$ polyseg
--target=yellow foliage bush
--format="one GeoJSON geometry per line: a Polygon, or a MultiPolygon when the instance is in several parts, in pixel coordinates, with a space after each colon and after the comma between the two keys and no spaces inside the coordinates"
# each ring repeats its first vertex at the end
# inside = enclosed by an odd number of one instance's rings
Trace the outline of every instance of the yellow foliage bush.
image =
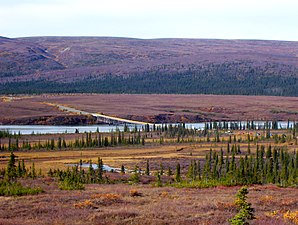
{"type": "Polygon", "coordinates": [[[135,189],[131,189],[133,190],[130,190],[130,196],[133,197],[142,196],[142,194],[135,189]]]}
{"type": "Polygon", "coordinates": [[[99,198],[109,200],[117,200],[121,198],[120,195],[111,193],[106,193],[108,194],[95,194],[91,196],[92,199],[96,199],[99,198]]]}
{"type": "Polygon", "coordinates": [[[75,203],[74,206],[76,208],[82,209],[83,208],[96,208],[96,207],[92,201],[90,200],[86,200],[78,203],[75,203]]]}
{"type": "Polygon", "coordinates": [[[292,222],[297,225],[298,225],[298,211],[293,211],[293,212],[289,210],[290,211],[288,211],[285,213],[283,215],[284,220],[288,220],[292,222]]]}
{"type": "Polygon", "coordinates": [[[293,211],[289,210],[285,212],[286,211],[281,211],[277,210],[272,212],[266,213],[266,217],[267,216],[275,218],[279,218],[282,217],[286,222],[290,222],[296,225],[298,225],[298,209],[297,211],[293,211]]]}
{"type": "Polygon", "coordinates": [[[259,200],[260,204],[271,204],[273,201],[273,196],[269,195],[264,195],[266,196],[261,196],[259,200]]]}

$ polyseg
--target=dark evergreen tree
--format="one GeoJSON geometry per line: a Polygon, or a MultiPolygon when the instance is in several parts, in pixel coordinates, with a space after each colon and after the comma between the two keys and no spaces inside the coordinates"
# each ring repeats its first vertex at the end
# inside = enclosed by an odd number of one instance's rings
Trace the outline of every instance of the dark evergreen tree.
{"type": "Polygon", "coordinates": [[[5,179],[8,181],[14,181],[17,177],[17,172],[15,162],[16,164],[16,159],[15,159],[16,157],[12,151],[11,152],[10,156],[5,173],[5,179]]]}
{"type": "Polygon", "coordinates": [[[147,158],[146,164],[146,168],[145,173],[146,175],[150,175],[150,168],[149,161],[147,158]]]}
{"type": "Polygon", "coordinates": [[[237,198],[235,202],[235,203],[237,206],[239,211],[238,212],[233,218],[229,220],[232,225],[248,225],[250,220],[256,219],[255,218],[254,214],[254,210],[251,206],[251,205],[252,204],[247,202],[247,197],[248,191],[247,187],[242,187],[238,192],[236,196],[237,198]]]}
{"type": "Polygon", "coordinates": [[[176,168],[175,181],[177,182],[181,182],[182,179],[181,178],[180,163],[177,163],[176,168]]]}

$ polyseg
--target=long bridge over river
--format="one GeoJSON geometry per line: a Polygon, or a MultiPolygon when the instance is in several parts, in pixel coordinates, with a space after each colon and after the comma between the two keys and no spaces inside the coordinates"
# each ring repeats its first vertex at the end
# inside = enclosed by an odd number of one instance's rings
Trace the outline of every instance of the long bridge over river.
{"type": "Polygon", "coordinates": [[[97,118],[97,121],[110,124],[119,124],[119,123],[123,124],[127,124],[146,125],[154,125],[151,123],[144,122],[132,120],[116,117],[102,114],[98,113],[94,113],[76,109],[72,107],[57,104],[49,103],[44,103],[46,104],[57,107],[59,109],[63,111],[65,111],[78,114],[81,115],[91,115],[97,118]]]}

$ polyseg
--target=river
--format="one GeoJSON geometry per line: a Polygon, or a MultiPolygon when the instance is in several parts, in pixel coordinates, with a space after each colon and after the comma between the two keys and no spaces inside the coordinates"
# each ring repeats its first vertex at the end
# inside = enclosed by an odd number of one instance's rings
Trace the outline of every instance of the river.
{"type": "MultiPolygon", "coordinates": [[[[124,125],[117,125],[119,126],[111,125],[97,125],[75,126],[60,126],[38,125],[0,125],[0,131],[7,131],[11,133],[20,133],[24,135],[29,134],[51,134],[74,133],[78,130],[80,133],[89,132],[97,132],[95,131],[104,132],[112,132],[118,129],[123,132],[124,128],[124,125]]],[[[206,123],[186,123],[185,125],[187,128],[204,129],[206,123]]],[[[278,128],[286,129],[288,126],[288,121],[278,121],[278,128]]],[[[258,130],[258,128],[262,129],[266,121],[254,121],[254,124],[258,130]]],[[[130,129],[134,129],[135,126],[139,129],[143,127],[140,125],[127,125],[130,129]]],[[[231,124],[236,124],[240,125],[240,122],[227,122],[230,128],[231,124]]],[[[289,122],[289,127],[293,127],[294,122],[289,122]]],[[[242,121],[241,124],[246,126],[246,121],[242,121]]],[[[158,123],[157,126],[161,126],[158,123]]],[[[177,124],[172,124],[175,125],[177,124]]]]}
{"type": "MultiPolygon", "coordinates": [[[[125,130],[124,129],[124,125],[115,126],[111,125],[97,125],[75,126],[60,126],[40,125],[0,125],[0,130],[3,131],[7,131],[11,133],[20,133],[24,135],[33,133],[36,134],[51,134],[74,133],[77,131],[81,132],[79,133],[90,132],[97,132],[95,131],[104,132],[110,132],[115,131],[118,129],[121,131],[125,130]]],[[[131,129],[132,129],[136,126],[127,126],[131,129]]],[[[138,129],[142,127],[137,125],[138,129]]]]}

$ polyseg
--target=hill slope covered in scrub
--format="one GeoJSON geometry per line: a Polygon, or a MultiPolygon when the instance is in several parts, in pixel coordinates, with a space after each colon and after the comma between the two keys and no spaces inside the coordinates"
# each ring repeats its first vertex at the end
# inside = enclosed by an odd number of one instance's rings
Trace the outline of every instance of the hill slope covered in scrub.
{"type": "Polygon", "coordinates": [[[100,93],[142,93],[225,94],[270,95],[298,96],[298,42],[247,40],[175,39],[143,39],[100,37],[34,37],[13,39],[0,37],[0,94],[15,93],[95,92],[100,93]]]}

